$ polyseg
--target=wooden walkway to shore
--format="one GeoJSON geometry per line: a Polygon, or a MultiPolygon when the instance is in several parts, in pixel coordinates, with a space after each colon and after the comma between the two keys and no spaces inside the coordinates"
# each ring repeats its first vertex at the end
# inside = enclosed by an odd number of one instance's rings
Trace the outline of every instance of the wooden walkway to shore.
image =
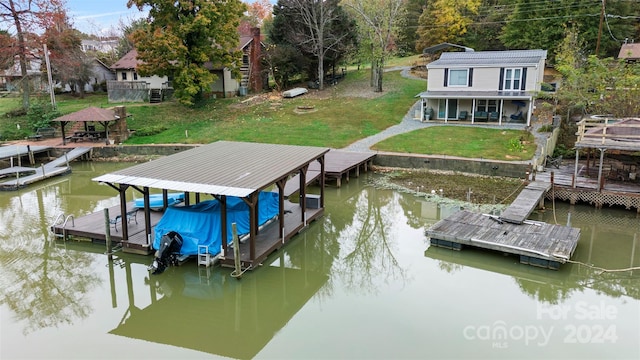
{"type": "MultiPolygon", "coordinates": [[[[358,178],[361,170],[364,172],[368,171],[375,154],[371,153],[353,152],[331,149],[325,156],[325,181],[336,181],[336,186],[340,188],[343,178],[348,182],[351,173],[354,177],[358,178]]],[[[320,164],[315,162],[310,164],[306,174],[306,185],[316,182],[320,175],[320,164]]],[[[288,198],[299,190],[299,175],[296,175],[288,180],[285,186],[284,195],[288,198]]]]}
{"type": "Polygon", "coordinates": [[[544,198],[546,193],[551,187],[551,183],[536,182],[532,182],[523,189],[511,205],[501,214],[500,219],[503,221],[518,224],[522,224],[531,214],[544,198]]]}
{"type": "Polygon", "coordinates": [[[470,246],[519,255],[521,263],[557,270],[561,264],[570,259],[576,249],[580,234],[580,229],[531,221],[526,221],[522,224],[507,223],[494,216],[462,210],[438,222],[424,233],[430,238],[431,245],[460,251],[465,246],[470,246]]]}
{"type": "Polygon", "coordinates": [[[0,190],[16,190],[36,182],[56,176],[68,173],[72,170],[68,165],[67,167],[68,162],[75,160],[90,152],[93,149],[85,147],[81,147],[73,149],[62,156],[39,167],[33,168],[33,174],[28,175],[23,177],[19,177],[19,174],[25,172],[24,168],[9,168],[10,172],[15,172],[17,178],[1,182],[0,183],[0,190]]]}
{"type": "MultiPolygon", "coordinates": [[[[325,156],[325,179],[328,181],[336,180],[336,187],[340,187],[343,177],[348,183],[351,172],[355,178],[359,177],[361,168],[365,173],[370,166],[373,158],[376,156],[375,153],[363,152],[354,152],[331,149],[325,156]]],[[[310,164],[309,171],[320,171],[320,164],[316,162],[310,164]]]]}

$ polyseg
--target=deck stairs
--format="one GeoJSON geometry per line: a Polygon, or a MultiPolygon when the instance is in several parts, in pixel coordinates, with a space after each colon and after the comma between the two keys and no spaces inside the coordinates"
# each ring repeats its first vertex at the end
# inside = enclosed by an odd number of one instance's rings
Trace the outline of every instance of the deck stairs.
{"type": "Polygon", "coordinates": [[[150,103],[158,103],[162,102],[162,89],[150,89],[150,97],[149,99],[150,103]]]}
{"type": "Polygon", "coordinates": [[[241,75],[240,86],[243,87],[247,88],[249,87],[250,73],[250,69],[249,65],[245,65],[247,64],[241,66],[240,71],[241,75]]]}

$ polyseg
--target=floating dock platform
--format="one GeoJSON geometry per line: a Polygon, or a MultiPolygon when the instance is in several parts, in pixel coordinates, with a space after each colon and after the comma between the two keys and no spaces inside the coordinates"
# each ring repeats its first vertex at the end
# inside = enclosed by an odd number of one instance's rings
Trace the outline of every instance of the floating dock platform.
{"type": "Polygon", "coordinates": [[[33,168],[28,172],[31,174],[21,177],[19,175],[27,172],[27,168],[21,167],[12,167],[4,171],[3,175],[9,174],[16,175],[16,179],[6,180],[0,183],[0,190],[8,191],[17,190],[33,183],[47,179],[52,177],[69,173],[71,170],[67,163],[91,153],[92,148],[80,147],[71,150],[60,157],[38,167],[33,168]]]}
{"type": "Polygon", "coordinates": [[[570,260],[576,248],[580,235],[580,229],[564,226],[526,220],[521,225],[503,221],[500,217],[463,210],[456,213],[438,222],[424,233],[430,238],[431,245],[460,251],[465,246],[472,246],[520,256],[520,263],[557,270],[561,264],[570,260]]]}

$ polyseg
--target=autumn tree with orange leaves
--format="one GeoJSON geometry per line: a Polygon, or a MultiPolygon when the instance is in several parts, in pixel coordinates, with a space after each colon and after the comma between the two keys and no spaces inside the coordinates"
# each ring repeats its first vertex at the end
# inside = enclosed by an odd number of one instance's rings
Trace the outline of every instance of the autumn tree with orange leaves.
{"type": "Polygon", "coordinates": [[[30,67],[28,63],[32,58],[36,57],[36,52],[40,51],[40,44],[36,41],[33,42],[29,40],[39,38],[32,35],[47,28],[51,25],[52,14],[57,12],[64,11],[65,0],[0,0],[0,20],[5,24],[12,24],[7,31],[15,37],[17,46],[10,48],[19,58],[20,67],[22,80],[21,84],[23,97],[22,102],[23,108],[28,109],[30,105],[30,92],[27,69],[30,67]]]}

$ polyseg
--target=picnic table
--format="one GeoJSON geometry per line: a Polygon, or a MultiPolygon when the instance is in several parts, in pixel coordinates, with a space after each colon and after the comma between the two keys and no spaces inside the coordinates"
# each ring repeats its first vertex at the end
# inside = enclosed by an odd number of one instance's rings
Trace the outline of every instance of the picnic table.
{"type": "Polygon", "coordinates": [[[106,137],[106,131],[76,131],[73,135],[66,138],[66,140],[69,140],[73,142],[84,141],[98,141],[106,137]]]}

